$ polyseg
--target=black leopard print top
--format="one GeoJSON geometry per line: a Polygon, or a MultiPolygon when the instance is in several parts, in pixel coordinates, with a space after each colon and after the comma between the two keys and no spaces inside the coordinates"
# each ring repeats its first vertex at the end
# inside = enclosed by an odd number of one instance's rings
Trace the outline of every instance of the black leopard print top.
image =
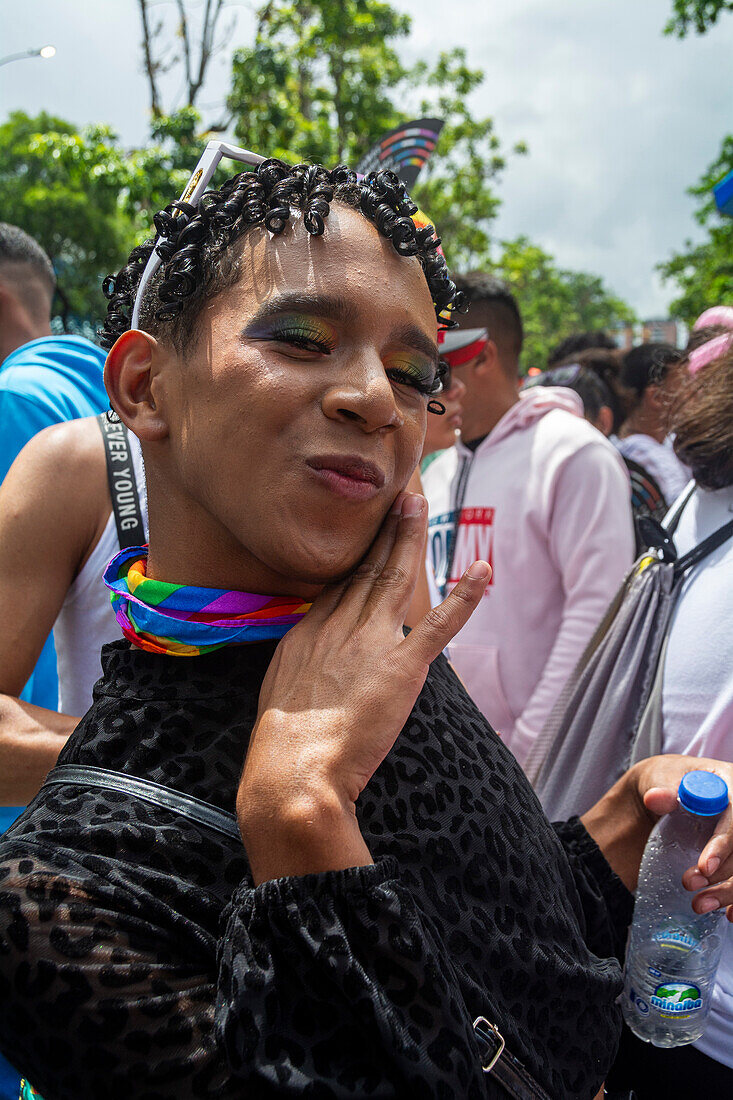
{"type": "MultiPolygon", "coordinates": [[[[472,1020],[482,1014],[497,1024],[513,1052],[557,1100],[590,1100],[611,1064],[618,1037],[619,952],[630,917],[631,898],[578,821],[551,828],[522,772],[441,658],[434,665],[405,729],[359,800],[358,817],[375,866],[253,884],[241,844],[126,794],[62,786],[46,787],[0,842],[0,1048],[47,1100],[186,1100],[196,1098],[326,1097],[505,1098],[501,1087],[482,1073],[472,1020]]],[[[118,642],[105,648],[94,704],[63,751],[61,763],[89,764],[152,779],[231,811],[261,683],[275,646],[265,643],[188,659],[153,656],[118,642]]]]}

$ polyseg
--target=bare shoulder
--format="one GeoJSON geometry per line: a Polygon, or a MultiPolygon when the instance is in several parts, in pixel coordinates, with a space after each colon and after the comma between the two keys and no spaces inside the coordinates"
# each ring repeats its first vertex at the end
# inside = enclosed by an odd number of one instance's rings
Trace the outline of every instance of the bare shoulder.
{"type": "Polygon", "coordinates": [[[109,516],[111,505],[107,483],[105,454],[101,432],[94,416],[51,426],[35,435],[17,456],[0,489],[0,512],[4,531],[14,530],[43,537],[48,529],[53,529],[55,539],[70,542],[79,558],[95,543],[109,516]]]}
{"type": "Polygon", "coordinates": [[[103,505],[106,501],[106,466],[103,439],[95,417],[88,417],[50,426],[33,437],[19,454],[8,475],[8,480],[23,481],[25,488],[42,492],[43,483],[56,495],[67,492],[76,497],[86,496],[91,492],[96,496],[101,492],[103,505]]]}
{"type": "Polygon", "coordinates": [[[85,417],[50,426],[37,434],[27,445],[25,449],[34,464],[42,465],[63,463],[64,467],[78,474],[89,465],[96,466],[104,473],[105,459],[103,439],[96,417],[85,417]]]}

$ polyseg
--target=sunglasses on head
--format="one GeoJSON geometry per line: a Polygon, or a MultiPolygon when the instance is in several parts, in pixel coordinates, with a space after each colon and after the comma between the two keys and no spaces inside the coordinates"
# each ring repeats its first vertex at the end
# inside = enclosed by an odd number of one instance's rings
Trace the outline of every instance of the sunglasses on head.
{"type": "MultiPolygon", "coordinates": [[[[260,155],[221,141],[210,141],[206,146],[181,195],[179,201],[196,208],[209,184],[222,157],[255,167],[267,158],[260,155]]],[[[162,262],[162,258],[154,247],[144,270],[137,289],[131,320],[131,329],[138,328],[140,308],[146,289],[162,262]]]]}

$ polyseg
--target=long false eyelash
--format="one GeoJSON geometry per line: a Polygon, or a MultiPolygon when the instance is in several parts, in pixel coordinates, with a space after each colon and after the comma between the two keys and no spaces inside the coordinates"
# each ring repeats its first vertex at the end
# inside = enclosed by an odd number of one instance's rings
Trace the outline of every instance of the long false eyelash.
{"type": "Polygon", "coordinates": [[[440,391],[435,387],[438,383],[437,379],[429,383],[421,381],[413,375],[395,368],[391,368],[388,373],[390,377],[402,384],[407,385],[426,396],[431,396],[440,391]]]}
{"type": "Polygon", "coordinates": [[[322,354],[327,355],[333,352],[335,345],[324,340],[315,339],[304,335],[303,333],[288,329],[275,329],[272,334],[272,338],[280,342],[291,344],[304,350],[311,350],[315,349],[322,354]]]}

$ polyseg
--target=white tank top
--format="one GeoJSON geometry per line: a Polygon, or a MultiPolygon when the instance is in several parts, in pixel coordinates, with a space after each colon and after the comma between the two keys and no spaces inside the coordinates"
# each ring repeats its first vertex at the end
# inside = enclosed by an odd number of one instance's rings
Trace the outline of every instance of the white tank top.
{"type": "MultiPolygon", "coordinates": [[[[90,707],[92,700],[92,688],[101,675],[100,651],[104,644],[121,638],[122,634],[111,607],[109,591],[103,583],[102,575],[108,562],[120,549],[114,514],[112,510],[103,532],[87,561],[69,588],[54,626],[54,642],[56,647],[59,688],[59,712],[73,716],[82,716],[90,707]]],[[[128,433],[131,457],[138,490],[143,526],[148,531],[147,497],[141,448],[136,437],[128,433]]]]}

